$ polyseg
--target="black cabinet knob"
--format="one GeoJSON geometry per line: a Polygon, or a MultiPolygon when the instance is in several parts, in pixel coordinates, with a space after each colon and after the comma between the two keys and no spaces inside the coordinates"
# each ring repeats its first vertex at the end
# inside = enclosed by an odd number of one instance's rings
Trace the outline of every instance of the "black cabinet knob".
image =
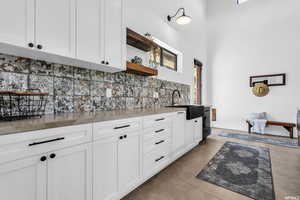
{"type": "Polygon", "coordinates": [[[31,49],[32,47],[33,49],[34,45],[33,43],[29,43],[28,45],[31,49]]]}
{"type": "Polygon", "coordinates": [[[101,61],[102,64],[105,64],[105,61],[101,61]]]}
{"type": "Polygon", "coordinates": [[[197,121],[196,119],[195,123],[199,122],[197,121]]]}
{"type": "Polygon", "coordinates": [[[51,155],[50,153],[50,158],[52,159],[56,157],[56,154],[52,153],[51,155]]]}
{"type": "Polygon", "coordinates": [[[46,162],[47,158],[46,156],[42,156],[40,159],[40,161],[44,162],[45,160],[46,162]]]}
{"type": "Polygon", "coordinates": [[[122,140],[123,138],[123,136],[120,136],[119,139],[122,140]]]}
{"type": "Polygon", "coordinates": [[[124,138],[127,138],[127,135],[124,135],[124,138]]]}
{"type": "Polygon", "coordinates": [[[106,65],[109,65],[109,62],[106,62],[106,65]]]}
{"type": "Polygon", "coordinates": [[[42,49],[43,47],[43,46],[39,44],[40,45],[37,45],[38,50],[39,49],[42,49]]]}

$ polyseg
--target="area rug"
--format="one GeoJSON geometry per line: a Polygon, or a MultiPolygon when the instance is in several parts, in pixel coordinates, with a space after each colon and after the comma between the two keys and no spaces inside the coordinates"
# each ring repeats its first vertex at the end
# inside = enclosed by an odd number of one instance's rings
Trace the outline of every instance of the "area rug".
{"type": "Polygon", "coordinates": [[[263,143],[270,144],[274,145],[287,147],[292,148],[300,148],[298,145],[299,144],[295,141],[278,138],[272,139],[274,138],[270,138],[263,136],[259,136],[242,134],[236,133],[220,133],[219,136],[231,138],[233,138],[250,141],[263,143]]]}
{"type": "Polygon", "coordinates": [[[219,151],[203,170],[197,175],[197,178],[227,189],[257,200],[275,200],[271,164],[269,150],[268,148],[247,145],[231,142],[226,142],[219,151]]]}

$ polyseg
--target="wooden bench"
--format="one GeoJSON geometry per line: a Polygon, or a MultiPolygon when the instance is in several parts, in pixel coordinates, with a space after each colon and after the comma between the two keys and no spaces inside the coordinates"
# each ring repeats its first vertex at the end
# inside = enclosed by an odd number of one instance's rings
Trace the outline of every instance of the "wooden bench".
{"type": "MultiPolygon", "coordinates": [[[[295,126],[296,128],[296,124],[292,123],[281,122],[273,121],[267,121],[266,125],[269,126],[281,126],[285,128],[290,134],[290,138],[293,138],[293,130],[295,126]]],[[[250,135],[251,131],[252,126],[253,127],[250,123],[249,121],[245,121],[248,123],[248,132],[250,135]]]]}

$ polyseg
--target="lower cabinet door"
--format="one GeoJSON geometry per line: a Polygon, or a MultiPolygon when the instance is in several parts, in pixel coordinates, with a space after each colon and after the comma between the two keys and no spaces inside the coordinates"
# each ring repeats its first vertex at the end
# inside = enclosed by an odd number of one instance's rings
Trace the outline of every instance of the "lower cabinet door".
{"type": "Polygon", "coordinates": [[[111,138],[105,139],[94,142],[93,151],[93,157],[94,161],[93,174],[94,181],[93,188],[93,194],[94,200],[110,200],[115,199],[118,195],[118,170],[117,166],[118,162],[118,147],[119,137],[113,137],[111,138]]]}
{"type": "Polygon", "coordinates": [[[46,175],[47,161],[43,162],[40,160],[41,156],[34,157],[28,158],[6,163],[0,164],[0,199],[3,200],[46,200],[46,175]]]}
{"type": "Polygon", "coordinates": [[[92,157],[91,144],[85,144],[70,148],[57,151],[58,152],[50,152],[48,155],[48,163],[47,176],[48,180],[47,185],[47,200],[92,200],[92,157]]]}
{"type": "Polygon", "coordinates": [[[186,145],[185,143],[187,149],[193,148],[192,147],[194,143],[195,133],[195,123],[194,125],[195,121],[193,120],[187,120],[185,124],[185,141],[186,145]]]}
{"type": "Polygon", "coordinates": [[[118,165],[119,177],[119,191],[121,195],[128,192],[130,190],[138,184],[140,180],[140,154],[139,135],[137,134],[131,134],[124,138],[120,140],[119,139],[118,150],[118,159],[119,167],[118,165]]]}
{"type": "Polygon", "coordinates": [[[195,122],[194,125],[195,137],[195,141],[198,142],[202,141],[203,137],[203,126],[202,117],[198,118],[193,121],[195,122]]]}
{"type": "Polygon", "coordinates": [[[185,123],[186,119],[185,113],[182,113],[180,112],[175,115],[174,114],[173,123],[173,130],[172,138],[173,142],[172,145],[172,149],[173,153],[179,151],[180,151],[180,149],[184,147],[185,143],[185,123]]]}

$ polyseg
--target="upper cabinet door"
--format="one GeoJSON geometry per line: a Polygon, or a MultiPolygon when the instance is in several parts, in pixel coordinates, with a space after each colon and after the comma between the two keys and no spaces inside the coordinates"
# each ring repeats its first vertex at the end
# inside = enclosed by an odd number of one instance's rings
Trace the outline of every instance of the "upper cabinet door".
{"type": "Polygon", "coordinates": [[[105,26],[104,30],[105,30],[104,38],[105,46],[105,56],[107,64],[108,65],[116,68],[125,69],[125,50],[124,51],[126,40],[126,35],[124,23],[124,0],[103,0],[104,4],[104,17],[105,23],[104,21],[105,26]]]}
{"type": "Polygon", "coordinates": [[[36,26],[36,46],[39,50],[58,55],[69,57],[75,57],[75,0],[36,0],[36,14],[35,18],[36,26]]]}
{"type": "Polygon", "coordinates": [[[47,161],[40,161],[40,156],[34,156],[34,157],[23,159],[17,161],[0,164],[0,199],[3,200],[46,200],[46,175],[47,161]]]}
{"type": "Polygon", "coordinates": [[[103,9],[102,0],[76,0],[76,20],[77,24],[76,31],[77,35],[76,40],[77,47],[76,50],[77,58],[83,60],[96,63],[100,63],[105,60],[104,57],[104,41],[102,40],[103,32],[103,9]]]}
{"type": "Polygon", "coordinates": [[[34,0],[1,0],[0,13],[0,25],[1,29],[0,34],[0,41],[5,43],[23,47],[27,47],[30,43],[34,44],[34,0]]]}
{"type": "Polygon", "coordinates": [[[55,152],[49,154],[48,165],[48,171],[47,175],[48,179],[47,186],[47,200],[92,200],[92,153],[90,144],[86,144],[62,150],[55,152]]]}

